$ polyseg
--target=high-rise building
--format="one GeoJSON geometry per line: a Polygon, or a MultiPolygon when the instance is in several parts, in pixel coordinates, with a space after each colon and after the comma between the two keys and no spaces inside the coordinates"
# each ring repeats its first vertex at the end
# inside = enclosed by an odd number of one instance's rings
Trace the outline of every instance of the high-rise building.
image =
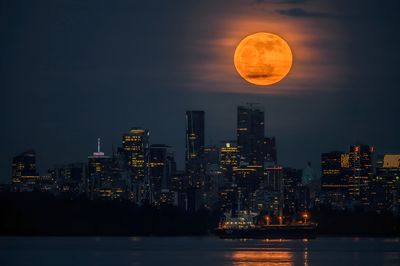
{"type": "Polygon", "coordinates": [[[245,163],[251,165],[263,165],[264,159],[264,112],[262,108],[257,104],[250,103],[245,106],[238,106],[237,111],[237,143],[239,150],[241,158],[241,163],[245,163]]]}
{"type": "Polygon", "coordinates": [[[98,140],[97,151],[92,154],[93,155],[88,156],[88,182],[87,193],[91,200],[92,199],[97,198],[101,190],[102,184],[105,180],[109,178],[108,173],[112,163],[112,159],[110,156],[106,156],[104,152],[101,151],[100,142],[100,137],[98,140]]]}
{"type": "Polygon", "coordinates": [[[148,176],[149,149],[149,131],[145,129],[140,128],[132,128],[129,132],[123,135],[123,149],[126,155],[128,168],[131,170],[132,174],[133,180],[138,181],[144,181],[148,176]]]}
{"type": "Polygon", "coordinates": [[[400,154],[386,154],[377,161],[376,174],[371,183],[370,189],[373,208],[377,210],[388,210],[396,214],[400,213],[400,154]]]}
{"type": "Polygon", "coordinates": [[[219,165],[222,171],[230,182],[232,182],[232,179],[233,169],[238,167],[239,163],[239,154],[236,142],[227,141],[222,143],[222,147],[220,148],[219,157],[219,165]]]}
{"type": "Polygon", "coordinates": [[[152,196],[152,202],[157,205],[161,202],[166,202],[166,195],[169,195],[172,187],[172,178],[176,170],[176,165],[173,152],[170,146],[162,144],[154,144],[150,146],[150,160],[149,165],[150,169],[150,180],[152,196]]]}
{"type": "Polygon", "coordinates": [[[268,213],[275,217],[282,216],[283,212],[284,196],[284,177],[283,173],[284,168],[280,166],[275,166],[273,167],[269,167],[264,169],[264,175],[262,185],[267,193],[266,192],[267,197],[265,201],[266,208],[268,213]]]}
{"type": "Polygon", "coordinates": [[[190,172],[194,172],[199,171],[203,164],[202,157],[204,152],[205,138],[205,115],[204,111],[186,111],[186,152],[185,156],[186,166],[186,170],[190,172]]]}
{"type": "Polygon", "coordinates": [[[284,188],[283,211],[285,215],[290,215],[292,216],[297,213],[308,209],[309,198],[305,190],[302,185],[302,172],[300,169],[288,168],[283,168],[283,182],[284,188]]]}
{"type": "Polygon", "coordinates": [[[100,150],[100,139],[98,139],[98,149],[92,156],[88,156],[88,187],[87,192],[91,199],[121,200],[130,198],[130,184],[131,178],[123,168],[123,162],[120,162],[119,156],[114,154],[111,156],[106,156],[105,153],[100,150]]]}
{"type": "Polygon", "coordinates": [[[36,170],[36,154],[34,150],[29,150],[14,157],[12,163],[12,181],[11,190],[17,192],[28,191],[32,191],[37,189],[38,184],[40,177],[36,170]]]}
{"type": "Polygon", "coordinates": [[[370,186],[373,176],[372,158],[373,148],[367,145],[351,145],[348,153],[338,152],[323,153],[321,157],[321,171],[322,169],[321,185],[322,191],[325,197],[326,202],[341,208],[347,207],[351,204],[358,203],[368,207],[370,204],[370,186]]]}
{"type": "Polygon", "coordinates": [[[347,197],[348,191],[348,184],[346,174],[349,168],[349,155],[346,153],[338,151],[334,151],[330,152],[321,154],[321,190],[325,198],[326,202],[334,206],[339,208],[343,208],[347,197]]]}
{"type": "Polygon", "coordinates": [[[348,178],[349,192],[349,198],[362,204],[368,206],[370,201],[369,200],[369,186],[373,176],[373,172],[372,159],[373,148],[368,145],[351,145],[349,153],[349,164],[351,172],[348,178]]]}

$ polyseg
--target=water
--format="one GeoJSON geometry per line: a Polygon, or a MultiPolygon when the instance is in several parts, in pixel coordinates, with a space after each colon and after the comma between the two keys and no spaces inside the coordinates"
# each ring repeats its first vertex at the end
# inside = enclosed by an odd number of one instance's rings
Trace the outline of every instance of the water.
{"type": "Polygon", "coordinates": [[[190,265],[221,266],[226,265],[249,266],[272,265],[276,266],[285,265],[336,265],[400,265],[400,239],[368,238],[319,238],[307,241],[299,240],[264,240],[224,240],[214,237],[132,238],[49,237],[0,237],[0,266],[14,265],[86,265],[190,265]]]}

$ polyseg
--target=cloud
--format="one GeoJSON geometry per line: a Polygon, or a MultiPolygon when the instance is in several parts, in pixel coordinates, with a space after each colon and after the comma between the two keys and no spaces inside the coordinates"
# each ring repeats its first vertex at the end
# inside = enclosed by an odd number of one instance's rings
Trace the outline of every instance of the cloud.
{"type": "Polygon", "coordinates": [[[320,12],[316,12],[308,11],[302,8],[293,8],[289,9],[280,9],[275,11],[281,15],[293,17],[308,18],[330,18],[337,17],[337,15],[329,13],[320,12]]]}

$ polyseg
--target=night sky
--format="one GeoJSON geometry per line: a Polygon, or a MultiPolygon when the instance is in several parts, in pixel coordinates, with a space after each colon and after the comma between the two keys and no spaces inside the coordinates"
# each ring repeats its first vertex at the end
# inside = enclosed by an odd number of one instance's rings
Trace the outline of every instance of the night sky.
{"type": "Polygon", "coordinates": [[[185,109],[199,109],[206,111],[206,144],[218,144],[220,140],[235,139],[236,106],[248,102],[258,102],[264,106],[266,114],[266,135],[277,137],[279,164],[303,168],[308,160],[319,170],[320,153],[332,150],[346,150],[350,144],[358,141],[376,146],[377,153],[400,153],[400,139],[398,74],[399,68],[399,5],[397,1],[339,0],[324,1],[288,0],[256,0],[114,1],[74,1],[70,0],[26,1],[11,0],[1,1],[0,20],[0,55],[1,59],[0,98],[1,145],[0,160],[0,182],[10,182],[12,156],[31,148],[37,150],[37,162],[42,175],[52,164],[84,161],[96,149],[97,137],[101,137],[104,151],[110,154],[112,145],[121,146],[121,135],[132,127],[141,126],[150,129],[152,143],[165,143],[174,147],[179,168],[183,168],[185,140],[185,109]],[[272,32],[285,38],[291,47],[294,55],[294,65],[288,76],[276,85],[264,87],[247,84],[236,72],[233,65],[233,53],[238,42],[247,35],[259,31],[272,32]]]}

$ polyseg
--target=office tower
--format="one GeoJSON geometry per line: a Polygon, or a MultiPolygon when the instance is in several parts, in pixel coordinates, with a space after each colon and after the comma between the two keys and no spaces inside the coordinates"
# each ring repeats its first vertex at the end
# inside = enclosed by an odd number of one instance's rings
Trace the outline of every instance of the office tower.
{"type": "Polygon", "coordinates": [[[373,206],[372,206],[375,210],[379,210],[383,211],[388,210],[395,214],[400,214],[400,154],[385,154],[377,161],[376,174],[371,183],[371,197],[373,202],[373,206]]]}
{"type": "Polygon", "coordinates": [[[150,160],[149,164],[150,178],[150,182],[152,194],[152,202],[157,205],[161,203],[171,203],[170,193],[169,193],[172,187],[172,177],[176,170],[176,165],[173,152],[170,146],[162,144],[154,144],[150,146],[150,160]]]}
{"type": "Polygon", "coordinates": [[[202,157],[204,152],[205,126],[205,116],[204,111],[186,111],[186,155],[185,153],[186,170],[190,172],[194,172],[201,171],[203,167],[202,157]]]}
{"type": "Polygon", "coordinates": [[[205,206],[210,207],[217,201],[218,197],[218,188],[222,185],[223,181],[223,176],[219,166],[219,155],[220,149],[216,146],[209,146],[204,148],[203,158],[204,174],[203,186],[204,198],[204,202],[205,206]]]}
{"type": "Polygon", "coordinates": [[[12,179],[11,190],[15,192],[25,192],[32,191],[38,188],[38,184],[40,177],[36,170],[36,154],[34,150],[29,150],[14,157],[12,163],[12,179]]]}
{"type": "Polygon", "coordinates": [[[123,135],[123,149],[126,155],[128,168],[131,170],[133,179],[135,181],[144,181],[148,176],[148,167],[147,167],[149,159],[149,131],[145,129],[140,128],[132,128],[129,132],[123,135]]]}
{"type": "Polygon", "coordinates": [[[261,185],[265,192],[266,197],[265,201],[265,205],[268,213],[273,217],[282,216],[283,211],[284,195],[284,168],[280,166],[275,166],[271,167],[264,168],[264,176],[261,185]]]}
{"type": "Polygon", "coordinates": [[[297,213],[308,209],[309,198],[305,190],[302,185],[302,172],[300,169],[288,168],[285,167],[283,170],[283,212],[285,215],[289,215],[293,216],[297,213]]]}
{"type": "Polygon", "coordinates": [[[131,199],[131,177],[125,169],[125,163],[121,161],[123,158],[120,153],[113,154],[113,156],[106,156],[100,149],[100,138],[98,141],[98,150],[88,157],[88,167],[87,194],[91,199],[116,200],[131,199]]]}
{"type": "Polygon", "coordinates": [[[264,152],[264,112],[262,108],[257,104],[248,104],[245,106],[238,106],[237,111],[237,143],[239,150],[241,158],[241,163],[252,165],[263,165],[264,160],[263,156],[264,152]]]}
{"type": "Polygon", "coordinates": [[[348,179],[349,193],[349,198],[362,204],[368,206],[369,204],[369,185],[371,180],[373,176],[372,157],[373,148],[367,145],[351,145],[349,153],[349,163],[350,171],[348,179]]]}
{"type": "Polygon", "coordinates": [[[222,142],[222,147],[220,148],[219,155],[219,164],[220,168],[227,178],[232,182],[232,179],[233,169],[238,167],[239,163],[239,152],[237,147],[236,142],[226,141],[227,142],[222,142]]]}
{"type": "Polygon", "coordinates": [[[321,190],[325,198],[326,202],[338,208],[343,208],[348,194],[348,190],[347,173],[349,170],[350,165],[349,162],[349,155],[346,153],[338,151],[334,151],[330,152],[321,154],[321,190]]]}

